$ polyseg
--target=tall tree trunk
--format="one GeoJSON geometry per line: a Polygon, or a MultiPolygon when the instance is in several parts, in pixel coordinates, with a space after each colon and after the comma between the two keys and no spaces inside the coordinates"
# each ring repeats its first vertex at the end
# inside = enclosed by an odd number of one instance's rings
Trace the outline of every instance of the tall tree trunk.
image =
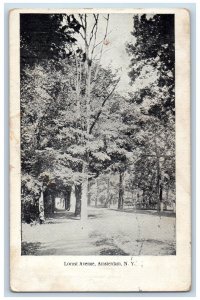
{"type": "Polygon", "coordinates": [[[158,151],[156,139],[154,136],[155,147],[156,157],[157,174],[157,182],[156,186],[157,196],[157,211],[159,212],[161,208],[160,195],[160,184],[161,180],[160,165],[160,157],[158,151]]]}
{"type": "Polygon", "coordinates": [[[142,205],[144,205],[146,196],[146,190],[144,189],[141,191],[143,192],[142,195],[142,205]]]}
{"type": "Polygon", "coordinates": [[[162,184],[160,183],[159,197],[160,206],[160,210],[163,211],[163,204],[162,199],[163,201],[162,197],[163,193],[162,187],[162,184]]]}
{"type": "MultiPolygon", "coordinates": [[[[84,32],[85,52],[86,57],[85,64],[85,78],[86,90],[85,94],[86,104],[86,130],[87,134],[89,134],[90,126],[90,104],[91,84],[91,62],[89,58],[89,45],[87,39],[87,15],[85,15],[85,27],[83,28],[84,32]]],[[[82,172],[83,176],[82,183],[81,207],[81,220],[84,221],[87,219],[87,214],[88,194],[88,161],[89,159],[87,151],[86,154],[86,160],[83,164],[82,172]]],[[[87,139],[86,137],[85,144],[86,146],[87,144],[87,139]]]]}
{"type": "Polygon", "coordinates": [[[134,203],[134,190],[131,190],[131,195],[132,203],[134,203]]]}
{"type": "Polygon", "coordinates": [[[95,207],[99,206],[98,205],[98,178],[96,178],[96,190],[95,203],[95,207]]]}
{"type": "Polygon", "coordinates": [[[123,174],[124,176],[123,172],[120,172],[119,175],[119,194],[118,205],[118,209],[123,209],[124,201],[124,197],[123,182],[123,174]]]}
{"type": "Polygon", "coordinates": [[[87,164],[84,163],[83,169],[82,171],[83,177],[82,181],[82,185],[81,202],[81,220],[84,221],[87,219],[87,211],[88,195],[88,168],[87,164]]]}
{"type": "Polygon", "coordinates": [[[159,213],[160,209],[160,204],[161,206],[160,199],[160,177],[158,169],[157,171],[157,184],[156,188],[157,194],[157,210],[159,213]]]}
{"type": "Polygon", "coordinates": [[[45,217],[44,212],[45,214],[44,209],[44,197],[43,188],[42,188],[39,200],[39,218],[40,224],[44,223],[45,217]]]}
{"type": "Polygon", "coordinates": [[[80,185],[75,185],[75,195],[76,201],[75,212],[75,216],[80,217],[81,215],[81,196],[82,188],[82,184],[78,184],[80,185]]]}
{"type": "Polygon", "coordinates": [[[56,197],[52,196],[52,214],[54,214],[55,208],[55,198],[56,197]]]}
{"type": "Polygon", "coordinates": [[[65,204],[65,208],[66,210],[70,210],[71,195],[72,187],[70,186],[68,187],[67,187],[66,191],[65,204]]]}
{"type": "MultiPolygon", "coordinates": [[[[85,49],[85,66],[84,64],[85,70],[85,90],[86,110],[86,114],[85,118],[86,122],[86,132],[88,136],[91,132],[91,111],[90,102],[92,86],[91,85],[91,75],[92,61],[93,53],[95,45],[93,47],[91,52],[90,50],[92,49],[89,49],[91,45],[91,36],[95,36],[95,38],[94,45],[96,41],[96,33],[94,33],[95,27],[97,33],[98,21],[98,17],[95,18],[95,22],[94,29],[89,34],[88,29],[88,27],[87,14],[85,14],[83,19],[82,20],[84,24],[82,27],[83,29],[83,38],[85,49]]],[[[81,219],[87,219],[87,214],[88,192],[88,174],[89,154],[86,149],[86,157],[82,172],[83,174],[82,190],[81,209],[81,219]]],[[[108,14],[106,28],[105,37],[106,39],[107,34],[109,18],[108,14]]],[[[95,77],[95,80],[98,73],[98,69],[96,69],[94,77],[95,77]]],[[[87,146],[87,139],[86,137],[84,145],[87,146]]],[[[102,43],[102,48],[100,56],[102,55],[103,45],[102,43]]],[[[99,64],[100,66],[100,62],[99,60],[99,64]]],[[[85,130],[85,125],[84,128],[85,130]]]]}
{"type": "Polygon", "coordinates": [[[91,204],[91,196],[90,192],[91,184],[91,180],[88,180],[88,206],[92,205],[91,204]]]}
{"type": "Polygon", "coordinates": [[[110,175],[107,179],[107,194],[106,207],[110,207],[110,175]]]}
{"type": "Polygon", "coordinates": [[[167,185],[166,196],[166,201],[168,204],[169,194],[169,184],[167,185]]]}
{"type": "Polygon", "coordinates": [[[138,191],[137,193],[137,200],[138,204],[140,200],[140,195],[138,191]]]}
{"type": "Polygon", "coordinates": [[[138,189],[137,191],[137,195],[136,206],[136,210],[139,206],[140,209],[140,195],[138,189]]]}

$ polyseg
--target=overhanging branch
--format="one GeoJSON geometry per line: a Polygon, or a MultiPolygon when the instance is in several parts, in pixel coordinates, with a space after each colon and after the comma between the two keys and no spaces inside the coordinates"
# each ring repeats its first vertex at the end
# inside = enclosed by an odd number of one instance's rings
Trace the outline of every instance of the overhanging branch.
{"type": "Polygon", "coordinates": [[[89,130],[89,134],[91,134],[92,130],[94,127],[100,116],[102,112],[102,110],[107,100],[111,97],[114,92],[116,88],[118,83],[119,83],[120,79],[121,78],[119,78],[111,91],[105,98],[102,103],[100,111],[99,111],[94,119],[92,124],[89,130]]]}

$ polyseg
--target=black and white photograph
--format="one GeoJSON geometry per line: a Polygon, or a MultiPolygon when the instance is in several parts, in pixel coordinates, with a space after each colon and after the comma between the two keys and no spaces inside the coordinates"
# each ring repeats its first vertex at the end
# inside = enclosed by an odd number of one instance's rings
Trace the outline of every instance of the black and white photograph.
{"type": "Polygon", "coordinates": [[[116,8],[46,7],[27,8],[20,7],[9,11],[9,76],[10,186],[10,287],[13,292],[176,292],[190,291],[192,279],[191,256],[191,166],[190,37],[190,11],[184,8],[116,8]]]}
{"type": "Polygon", "coordinates": [[[21,155],[20,159],[21,171],[21,256],[55,256],[59,255],[72,256],[176,256],[176,185],[175,124],[176,120],[175,105],[175,20],[173,13],[119,13],[20,13],[20,139],[21,155]]]}

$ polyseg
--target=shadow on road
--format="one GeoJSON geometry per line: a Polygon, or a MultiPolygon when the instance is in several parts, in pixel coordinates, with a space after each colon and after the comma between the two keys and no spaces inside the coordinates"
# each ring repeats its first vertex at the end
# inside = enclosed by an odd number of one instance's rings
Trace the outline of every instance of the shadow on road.
{"type": "Polygon", "coordinates": [[[110,210],[124,213],[141,214],[157,216],[174,217],[176,217],[176,213],[172,212],[173,211],[168,211],[158,212],[155,210],[142,210],[126,209],[120,210],[112,208],[110,208],[110,210]]]}
{"type": "Polygon", "coordinates": [[[113,207],[111,208],[102,208],[100,209],[88,208],[88,216],[89,222],[85,226],[80,222],[80,218],[74,217],[74,212],[64,211],[59,211],[45,220],[45,223],[41,225],[37,224],[33,225],[27,224],[23,224],[22,247],[22,255],[112,255],[175,255],[176,253],[175,228],[175,214],[172,212],[166,212],[158,213],[157,211],[141,210],[134,211],[133,208],[126,208],[121,211],[113,207]],[[165,216],[168,218],[159,218],[159,216],[165,216]]]}
{"type": "MultiPolygon", "coordinates": [[[[79,221],[80,220],[80,216],[76,216],[75,217],[74,212],[65,211],[59,212],[59,211],[50,217],[47,217],[45,223],[46,224],[58,224],[66,221],[67,220],[75,220],[79,221]]],[[[88,213],[88,219],[95,219],[100,218],[102,217],[102,213],[98,213],[100,212],[96,213],[88,213]]]]}

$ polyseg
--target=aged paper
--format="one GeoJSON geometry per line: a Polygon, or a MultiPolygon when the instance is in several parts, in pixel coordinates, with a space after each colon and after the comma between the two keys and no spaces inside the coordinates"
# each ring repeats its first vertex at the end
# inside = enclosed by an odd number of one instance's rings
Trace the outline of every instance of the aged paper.
{"type": "Polygon", "coordinates": [[[18,9],[10,11],[10,206],[10,289],[15,292],[60,291],[188,291],[191,287],[191,196],[190,173],[190,27],[189,12],[185,9],[154,9],[18,9]]]}

